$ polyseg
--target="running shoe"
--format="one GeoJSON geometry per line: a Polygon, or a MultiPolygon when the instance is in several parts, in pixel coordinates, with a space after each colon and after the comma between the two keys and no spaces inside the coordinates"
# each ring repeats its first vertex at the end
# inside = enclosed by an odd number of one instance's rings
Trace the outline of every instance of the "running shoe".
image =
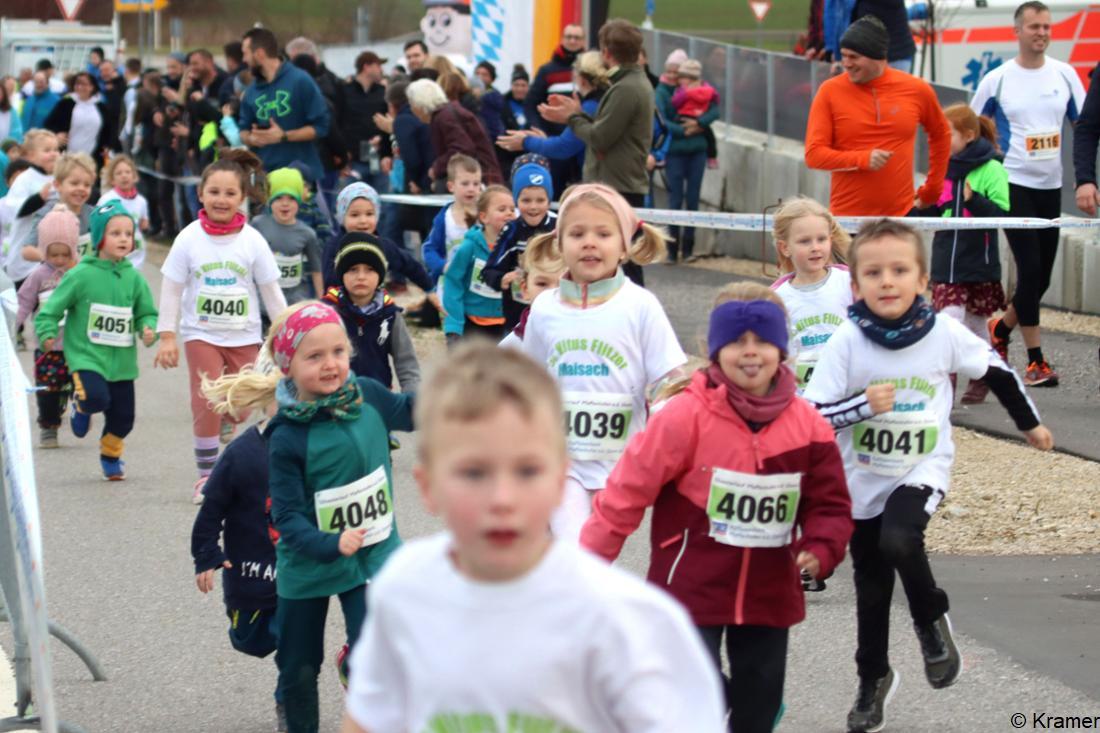
{"type": "Polygon", "coordinates": [[[919,641],[924,662],[926,676],[930,685],[936,690],[948,687],[955,683],[961,671],[961,657],[953,639],[952,628],[949,617],[945,614],[929,625],[914,624],[914,628],[919,641]]]}
{"type": "Polygon", "coordinates": [[[890,668],[886,675],[877,679],[861,680],[856,700],[848,715],[847,724],[849,733],[876,733],[885,727],[885,709],[896,691],[901,678],[896,671],[890,668]]]}
{"type": "Polygon", "coordinates": [[[802,587],[805,592],[818,592],[826,590],[826,584],[824,580],[817,580],[805,570],[801,570],[800,577],[801,577],[802,587]]]}
{"type": "Polygon", "coordinates": [[[196,481],[193,488],[192,503],[195,505],[200,505],[203,503],[204,499],[203,489],[208,478],[207,476],[203,476],[196,481]]]}
{"type": "Polygon", "coordinates": [[[78,438],[84,438],[88,431],[90,426],[90,414],[83,413],[78,410],[76,401],[74,399],[70,416],[70,429],[74,436],[78,438]]]}
{"type": "Polygon", "coordinates": [[[348,674],[347,659],[350,649],[348,644],[344,644],[336,657],[335,662],[337,669],[340,683],[346,693],[348,689],[348,674]]]}
{"type": "Polygon", "coordinates": [[[227,420],[223,420],[220,426],[220,431],[219,438],[222,445],[230,443],[233,439],[236,431],[236,424],[227,420]]]}
{"type": "Polygon", "coordinates": [[[984,402],[990,390],[988,385],[983,379],[971,379],[961,399],[961,404],[968,405],[980,404],[984,402]]]}
{"type": "Polygon", "coordinates": [[[100,459],[104,480],[111,481],[121,481],[125,479],[124,466],[124,462],[120,459],[110,459],[101,456],[100,459]]]}
{"type": "Polygon", "coordinates": [[[1059,383],[1059,375],[1049,365],[1044,359],[1043,361],[1030,363],[1025,373],[1024,381],[1026,385],[1034,387],[1056,387],[1059,383]]]}
{"type": "Polygon", "coordinates": [[[59,448],[58,435],[58,428],[40,428],[39,448],[44,449],[54,449],[59,448]]]}
{"type": "Polygon", "coordinates": [[[1001,338],[996,335],[996,327],[1002,322],[1003,318],[990,318],[987,323],[991,346],[1007,364],[1008,358],[1008,347],[1010,342],[1010,338],[1001,338]]]}

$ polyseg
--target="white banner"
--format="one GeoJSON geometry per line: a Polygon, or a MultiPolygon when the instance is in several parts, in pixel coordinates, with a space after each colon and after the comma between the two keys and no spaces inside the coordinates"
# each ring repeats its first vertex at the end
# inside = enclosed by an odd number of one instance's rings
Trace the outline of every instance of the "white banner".
{"type": "Polygon", "coordinates": [[[44,582],[40,516],[37,498],[31,442],[31,426],[27,395],[31,386],[18,362],[7,319],[0,314],[0,433],[2,437],[4,477],[3,488],[8,515],[0,520],[9,522],[14,544],[12,548],[0,548],[0,561],[9,562],[10,553],[14,553],[14,565],[20,591],[20,599],[8,599],[9,603],[20,602],[32,663],[34,712],[40,718],[42,731],[57,733],[58,722],[52,682],[47,609],[44,582]]]}

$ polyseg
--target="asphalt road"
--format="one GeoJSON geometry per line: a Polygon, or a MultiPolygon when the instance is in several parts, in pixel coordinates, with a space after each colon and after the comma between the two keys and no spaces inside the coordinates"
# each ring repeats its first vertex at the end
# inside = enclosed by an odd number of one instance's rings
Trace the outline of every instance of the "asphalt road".
{"type": "MultiPolygon", "coordinates": [[[[193,472],[186,372],[152,370],[152,350],[141,352],[136,430],[126,442],[127,482],[111,484],[100,479],[96,436],[103,425],[97,416],[88,438],[79,441],[63,428],[60,450],[37,453],[36,464],[43,521],[47,591],[51,616],[83,640],[104,664],[110,681],[95,684],[73,654],[53,643],[55,680],[62,717],[92,733],[111,731],[177,733],[200,731],[272,732],[274,663],[236,654],[229,646],[221,594],[202,596],[195,588],[188,540],[195,509],[190,502],[193,472]]],[[[998,559],[936,558],[936,568],[951,597],[965,665],[964,677],[950,690],[933,691],[923,680],[918,649],[903,603],[895,604],[891,656],[903,680],[888,717],[890,731],[1011,731],[1011,714],[1024,713],[1030,731],[1033,714],[1100,715],[1097,654],[1100,626],[1093,600],[1100,585],[1095,557],[998,559]]],[[[787,712],[780,731],[841,731],[855,692],[853,595],[846,564],[823,593],[810,596],[808,618],[792,634],[786,693],[787,712]]],[[[715,291],[729,277],[687,268],[653,267],[648,274],[685,344],[696,333],[715,291]]],[[[421,508],[410,474],[417,438],[402,435],[403,448],[395,454],[395,493],[399,528],[406,539],[436,531],[441,525],[421,508]]],[[[336,731],[342,697],[331,661],[342,642],[338,607],[330,616],[321,686],[322,731],[336,731]]],[[[628,544],[620,563],[636,573],[645,570],[647,533],[644,527],[628,544]]],[[[1066,427],[1058,407],[1044,393],[1036,396],[1057,436],[1066,427]]],[[[29,370],[31,354],[22,354],[23,367],[29,370]]],[[[10,655],[10,638],[0,634],[10,655]]]]}

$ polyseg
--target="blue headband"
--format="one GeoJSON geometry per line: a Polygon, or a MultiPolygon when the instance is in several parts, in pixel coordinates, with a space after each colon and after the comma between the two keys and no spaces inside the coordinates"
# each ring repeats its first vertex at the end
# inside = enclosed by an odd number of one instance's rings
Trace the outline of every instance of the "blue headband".
{"type": "Polygon", "coordinates": [[[772,302],[763,300],[752,301],[732,301],[721,304],[711,312],[708,335],[708,348],[710,360],[714,361],[719,351],[726,345],[739,339],[745,331],[750,331],[763,340],[774,345],[785,355],[788,351],[788,328],[785,312],[780,306],[772,302]]]}

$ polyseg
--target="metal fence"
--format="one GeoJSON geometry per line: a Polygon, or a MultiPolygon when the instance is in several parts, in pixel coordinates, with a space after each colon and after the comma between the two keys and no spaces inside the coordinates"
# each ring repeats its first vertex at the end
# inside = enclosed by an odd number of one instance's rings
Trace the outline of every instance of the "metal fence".
{"type": "MultiPolygon", "coordinates": [[[[654,73],[659,73],[668,54],[678,47],[702,63],[702,77],[719,91],[722,122],[768,134],[770,140],[775,136],[804,141],[811,102],[821,84],[833,75],[829,64],[809,61],[788,53],[772,52],[659,30],[643,30],[650,66],[654,73]]],[[[1062,149],[1065,178],[1063,189],[1063,211],[1075,211],[1072,154],[1072,126],[1067,124],[1064,132],[1062,149]]],[[[942,106],[969,101],[973,93],[964,88],[931,83],[942,106]]],[[[917,170],[922,173],[927,171],[927,142],[922,129],[918,136],[916,155],[917,170]]]]}

